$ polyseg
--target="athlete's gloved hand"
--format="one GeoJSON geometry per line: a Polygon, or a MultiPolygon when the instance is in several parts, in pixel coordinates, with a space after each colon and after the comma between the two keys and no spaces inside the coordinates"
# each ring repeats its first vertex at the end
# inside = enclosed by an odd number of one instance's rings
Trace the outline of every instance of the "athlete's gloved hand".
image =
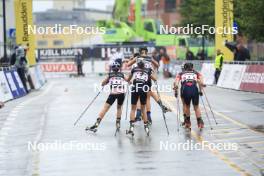
{"type": "Polygon", "coordinates": [[[199,92],[199,95],[202,96],[203,96],[203,92],[199,92]]]}

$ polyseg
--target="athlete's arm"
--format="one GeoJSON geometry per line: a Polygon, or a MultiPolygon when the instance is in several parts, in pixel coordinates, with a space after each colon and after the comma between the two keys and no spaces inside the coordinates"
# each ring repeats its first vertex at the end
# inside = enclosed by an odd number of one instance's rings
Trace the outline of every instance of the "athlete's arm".
{"type": "Polygon", "coordinates": [[[199,91],[202,92],[203,92],[203,88],[205,87],[202,75],[199,73],[198,72],[198,77],[197,82],[199,87],[199,91]]]}
{"type": "Polygon", "coordinates": [[[151,74],[150,77],[153,81],[157,81],[157,76],[153,74],[151,74]]]}
{"type": "Polygon", "coordinates": [[[102,82],[101,85],[104,86],[107,84],[108,84],[109,80],[109,77],[105,78],[102,82]]]}
{"type": "Polygon", "coordinates": [[[153,65],[157,68],[159,68],[159,63],[153,58],[152,57],[152,61],[151,61],[153,65]]]}
{"type": "Polygon", "coordinates": [[[134,57],[133,59],[128,62],[127,66],[129,67],[136,63],[136,58],[134,57]]]}

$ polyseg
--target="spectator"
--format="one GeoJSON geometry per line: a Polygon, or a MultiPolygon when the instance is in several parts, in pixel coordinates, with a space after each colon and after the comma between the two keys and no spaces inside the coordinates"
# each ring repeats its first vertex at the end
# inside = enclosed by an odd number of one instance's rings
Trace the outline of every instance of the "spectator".
{"type": "Polygon", "coordinates": [[[28,93],[29,92],[27,86],[27,82],[26,84],[27,80],[26,77],[27,63],[28,63],[25,55],[25,51],[23,47],[19,46],[18,46],[16,50],[15,57],[16,55],[16,59],[14,64],[17,70],[17,72],[21,80],[26,92],[28,93]]]}
{"type": "Polygon", "coordinates": [[[161,59],[159,54],[157,50],[155,49],[152,53],[152,55],[153,59],[159,63],[160,63],[160,61],[161,59]]]}
{"type": "Polygon", "coordinates": [[[170,60],[169,56],[167,54],[165,49],[163,48],[161,48],[160,51],[159,56],[160,54],[160,59],[163,63],[163,74],[165,78],[167,78],[171,77],[171,73],[169,72],[170,60]]]}
{"type": "Polygon", "coordinates": [[[217,85],[218,81],[218,80],[220,76],[223,64],[223,59],[224,61],[223,55],[220,49],[217,50],[217,55],[216,55],[214,67],[215,67],[215,75],[214,73],[215,78],[215,82],[217,85]]]}
{"type": "Polygon", "coordinates": [[[234,52],[234,61],[243,61],[250,60],[250,55],[249,50],[242,45],[243,44],[238,44],[235,49],[234,52]]]}
{"type": "Polygon", "coordinates": [[[83,68],[83,59],[80,51],[78,51],[76,56],[75,57],[75,63],[77,67],[77,75],[80,76],[84,76],[83,70],[82,66],[83,68]]]}
{"type": "Polygon", "coordinates": [[[193,53],[190,49],[189,51],[189,48],[187,48],[186,56],[186,60],[194,60],[195,58],[193,53]]]}
{"type": "Polygon", "coordinates": [[[196,56],[197,60],[205,60],[206,56],[204,50],[203,49],[199,49],[197,55],[196,56]]]}

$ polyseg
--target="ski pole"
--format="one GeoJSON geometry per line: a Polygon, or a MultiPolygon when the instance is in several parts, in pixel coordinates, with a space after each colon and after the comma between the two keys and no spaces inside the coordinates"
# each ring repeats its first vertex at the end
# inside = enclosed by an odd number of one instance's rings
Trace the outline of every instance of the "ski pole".
{"type": "Polygon", "coordinates": [[[128,107],[129,95],[129,84],[127,88],[127,94],[126,92],[127,96],[126,107],[126,115],[125,120],[127,120],[128,111],[128,107]]]}
{"type": "MultiPolygon", "coordinates": [[[[169,131],[166,120],[165,114],[162,108],[162,112],[164,123],[167,131],[168,137],[169,135],[169,131]]],[[[163,104],[158,90],[158,85],[157,81],[155,81],[156,87],[157,85],[157,90],[158,98],[160,99],[161,103],[162,104],[163,104]]]]}
{"type": "Polygon", "coordinates": [[[179,133],[180,119],[180,109],[179,100],[176,96],[177,108],[177,130],[179,133]]]}
{"type": "Polygon", "coordinates": [[[209,125],[211,129],[212,130],[213,130],[210,119],[209,120],[208,112],[207,112],[205,104],[202,97],[201,98],[202,104],[203,104],[206,115],[209,125]]]}
{"type": "Polygon", "coordinates": [[[202,90],[205,96],[207,102],[210,110],[213,116],[214,120],[217,126],[217,124],[218,124],[215,117],[214,112],[213,113],[212,108],[210,104],[206,94],[204,90],[202,90]]]}
{"type": "Polygon", "coordinates": [[[93,99],[90,103],[84,110],[76,121],[75,120],[74,127],[76,125],[86,112],[96,99],[100,94],[102,91],[104,87],[101,88],[101,89],[93,99]]]}

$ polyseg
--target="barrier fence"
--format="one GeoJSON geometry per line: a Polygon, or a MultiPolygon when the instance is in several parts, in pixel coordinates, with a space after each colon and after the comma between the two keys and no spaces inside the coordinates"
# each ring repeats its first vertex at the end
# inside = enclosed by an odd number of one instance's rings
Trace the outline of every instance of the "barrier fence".
{"type": "MultiPolygon", "coordinates": [[[[15,67],[1,67],[0,70],[0,101],[3,102],[22,97],[26,95],[27,93],[23,84],[19,76],[15,67]]],[[[32,89],[38,89],[42,87],[46,82],[46,79],[40,65],[36,65],[36,66],[31,67],[28,69],[27,78],[31,78],[30,79],[31,82],[27,82],[29,88],[32,89]]]]}

